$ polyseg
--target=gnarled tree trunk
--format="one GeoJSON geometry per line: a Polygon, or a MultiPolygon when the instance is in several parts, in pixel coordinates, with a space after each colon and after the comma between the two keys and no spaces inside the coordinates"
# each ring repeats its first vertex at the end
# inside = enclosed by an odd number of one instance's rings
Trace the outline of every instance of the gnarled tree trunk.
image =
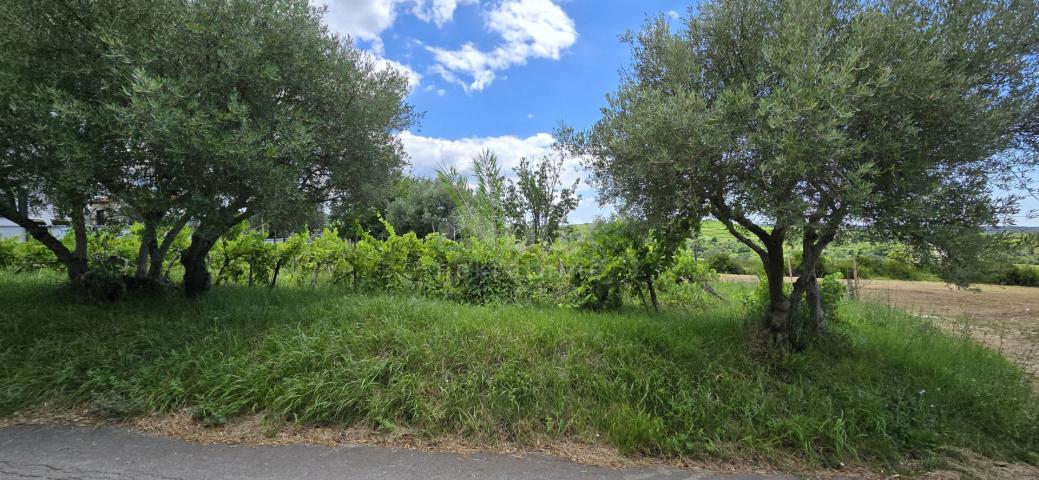
{"type": "Polygon", "coordinates": [[[785,277],[784,272],[784,259],[782,242],[769,246],[766,253],[762,259],[764,264],[769,297],[769,301],[766,320],[766,327],[773,338],[779,343],[786,344],[791,340],[791,324],[790,320],[791,302],[784,290],[785,277]]]}
{"type": "Polygon", "coordinates": [[[157,251],[156,226],[155,221],[150,219],[144,219],[144,227],[141,234],[141,242],[135,267],[135,273],[134,277],[138,280],[144,280],[149,278],[148,271],[151,262],[149,261],[152,255],[157,251]]]}
{"type": "Polygon", "coordinates": [[[169,251],[180,232],[184,229],[191,217],[188,213],[183,213],[176,221],[166,233],[161,244],[158,244],[150,253],[150,264],[148,272],[148,277],[154,281],[158,281],[164,276],[163,263],[169,251]]]}
{"type": "Polygon", "coordinates": [[[188,248],[184,250],[181,256],[181,263],[185,270],[183,279],[185,292],[188,296],[196,296],[209,290],[212,285],[212,278],[208,268],[208,255],[211,249],[216,244],[216,239],[195,232],[191,238],[191,243],[188,248]]]}
{"type": "Polygon", "coordinates": [[[28,217],[27,209],[20,209],[15,204],[14,199],[7,201],[0,200],[0,215],[12,221],[24,229],[36,240],[49,249],[66,268],[69,281],[74,284],[78,283],[89,270],[86,227],[83,215],[84,207],[76,208],[76,214],[71,215],[75,244],[74,249],[70,251],[59,239],[52,235],[47,227],[34,221],[28,217]]]}

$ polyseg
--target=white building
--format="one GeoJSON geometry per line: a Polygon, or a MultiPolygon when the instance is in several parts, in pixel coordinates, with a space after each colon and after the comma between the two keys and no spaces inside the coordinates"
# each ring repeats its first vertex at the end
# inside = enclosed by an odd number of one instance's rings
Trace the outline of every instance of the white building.
{"type": "MultiPolygon", "coordinates": [[[[49,206],[38,212],[33,212],[31,218],[45,224],[54,236],[61,239],[69,228],[65,223],[59,221],[60,224],[54,224],[55,219],[52,211],[49,206]]],[[[25,230],[14,222],[4,217],[0,216],[0,238],[24,238],[26,234],[25,230]]]]}

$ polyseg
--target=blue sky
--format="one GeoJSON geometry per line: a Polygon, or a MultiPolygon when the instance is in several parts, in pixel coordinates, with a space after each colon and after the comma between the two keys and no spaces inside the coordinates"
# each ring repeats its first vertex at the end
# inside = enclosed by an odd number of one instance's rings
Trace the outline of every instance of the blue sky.
{"type": "MultiPolygon", "coordinates": [[[[313,0],[328,7],[325,19],[332,30],[350,37],[382,65],[407,72],[413,87],[409,100],[424,115],[419,124],[401,136],[411,158],[412,174],[429,175],[440,165],[453,165],[465,171],[471,157],[486,147],[495,151],[508,171],[523,157],[536,157],[548,152],[553,141],[551,133],[561,122],[579,128],[589,127],[597,118],[606,94],[616,89],[620,70],[631,63],[629,47],[618,39],[625,31],[639,28],[651,16],[664,15],[671,19],[686,15],[691,1],[669,0],[313,0]]],[[[593,189],[582,183],[580,207],[569,217],[572,223],[585,223],[609,211],[598,207],[593,189]]],[[[582,175],[576,160],[568,162],[567,175],[569,180],[582,175]]],[[[1024,207],[1035,210],[1039,202],[1028,200],[1024,207]]],[[[1018,224],[1035,225],[1037,220],[1020,219],[1018,224]]]]}

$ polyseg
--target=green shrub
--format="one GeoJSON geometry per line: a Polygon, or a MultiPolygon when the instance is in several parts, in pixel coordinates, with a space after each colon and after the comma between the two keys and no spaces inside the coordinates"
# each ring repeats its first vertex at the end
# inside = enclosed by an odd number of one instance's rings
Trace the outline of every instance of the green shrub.
{"type": "Polygon", "coordinates": [[[846,278],[853,278],[856,266],[859,279],[884,279],[916,281],[929,279],[930,273],[918,267],[899,259],[873,255],[860,255],[856,257],[857,266],[850,257],[831,262],[833,272],[839,272],[846,278]]]}
{"type": "Polygon", "coordinates": [[[17,259],[14,263],[16,270],[20,272],[28,272],[46,269],[58,268],[61,265],[56,256],[46,247],[41,243],[32,238],[23,242],[19,242],[14,251],[17,259]]]}
{"type": "Polygon", "coordinates": [[[462,260],[457,264],[457,298],[462,301],[476,304],[499,303],[512,300],[516,286],[516,282],[507,267],[491,254],[483,257],[473,257],[462,260]]]}
{"type": "Polygon", "coordinates": [[[1009,285],[1035,287],[1039,287],[1039,267],[1030,265],[1011,265],[1002,275],[998,280],[998,284],[1009,285]]]}
{"type": "Polygon", "coordinates": [[[19,259],[17,251],[19,242],[16,238],[4,238],[0,240],[0,269],[6,269],[15,267],[19,259]]]}
{"type": "Polygon", "coordinates": [[[848,295],[848,289],[843,276],[840,272],[835,272],[819,280],[819,286],[823,304],[830,321],[840,321],[840,307],[847,301],[848,295]]]}
{"type": "Polygon", "coordinates": [[[711,256],[707,260],[709,267],[717,273],[732,274],[737,274],[741,275],[749,273],[740,262],[728,253],[721,252],[711,256]]]}

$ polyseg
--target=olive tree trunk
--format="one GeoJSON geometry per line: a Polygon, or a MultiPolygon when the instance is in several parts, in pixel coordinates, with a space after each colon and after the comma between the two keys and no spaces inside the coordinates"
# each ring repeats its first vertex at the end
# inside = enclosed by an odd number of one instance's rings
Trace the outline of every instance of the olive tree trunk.
{"type": "Polygon", "coordinates": [[[156,224],[155,220],[145,219],[143,229],[141,235],[141,241],[135,267],[135,273],[134,277],[139,280],[144,280],[149,278],[149,267],[151,263],[152,256],[157,252],[156,224]]]}
{"type": "Polygon", "coordinates": [[[191,217],[186,213],[180,216],[165,235],[162,242],[158,244],[150,252],[150,263],[148,272],[148,276],[151,280],[158,281],[164,276],[163,264],[174,242],[179,234],[186,226],[191,217]]]}
{"type": "Polygon", "coordinates": [[[184,250],[181,256],[181,263],[184,269],[184,288],[187,296],[196,296],[209,290],[212,285],[212,278],[208,268],[208,254],[216,242],[216,238],[198,233],[194,233],[191,238],[191,243],[188,248],[184,250]]]}
{"type": "Polygon", "coordinates": [[[764,266],[769,297],[768,307],[766,315],[766,327],[771,336],[779,343],[785,344],[789,342],[792,337],[790,317],[791,309],[791,301],[784,289],[785,280],[783,246],[780,241],[775,244],[769,245],[762,259],[764,266]]]}
{"type": "Polygon", "coordinates": [[[78,283],[89,270],[88,259],[87,234],[83,213],[86,204],[80,206],[71,217],[75,244],[73,250],[69,250],[61,241],[53,235],[45,225],[36,222],[29,218],[27,212],[20,211],[13,201],[0,201],[0,216],[8,219],[20,226],[31,236],[51,251],[66,269],[69,281],[74,284],[78,283]]]}

